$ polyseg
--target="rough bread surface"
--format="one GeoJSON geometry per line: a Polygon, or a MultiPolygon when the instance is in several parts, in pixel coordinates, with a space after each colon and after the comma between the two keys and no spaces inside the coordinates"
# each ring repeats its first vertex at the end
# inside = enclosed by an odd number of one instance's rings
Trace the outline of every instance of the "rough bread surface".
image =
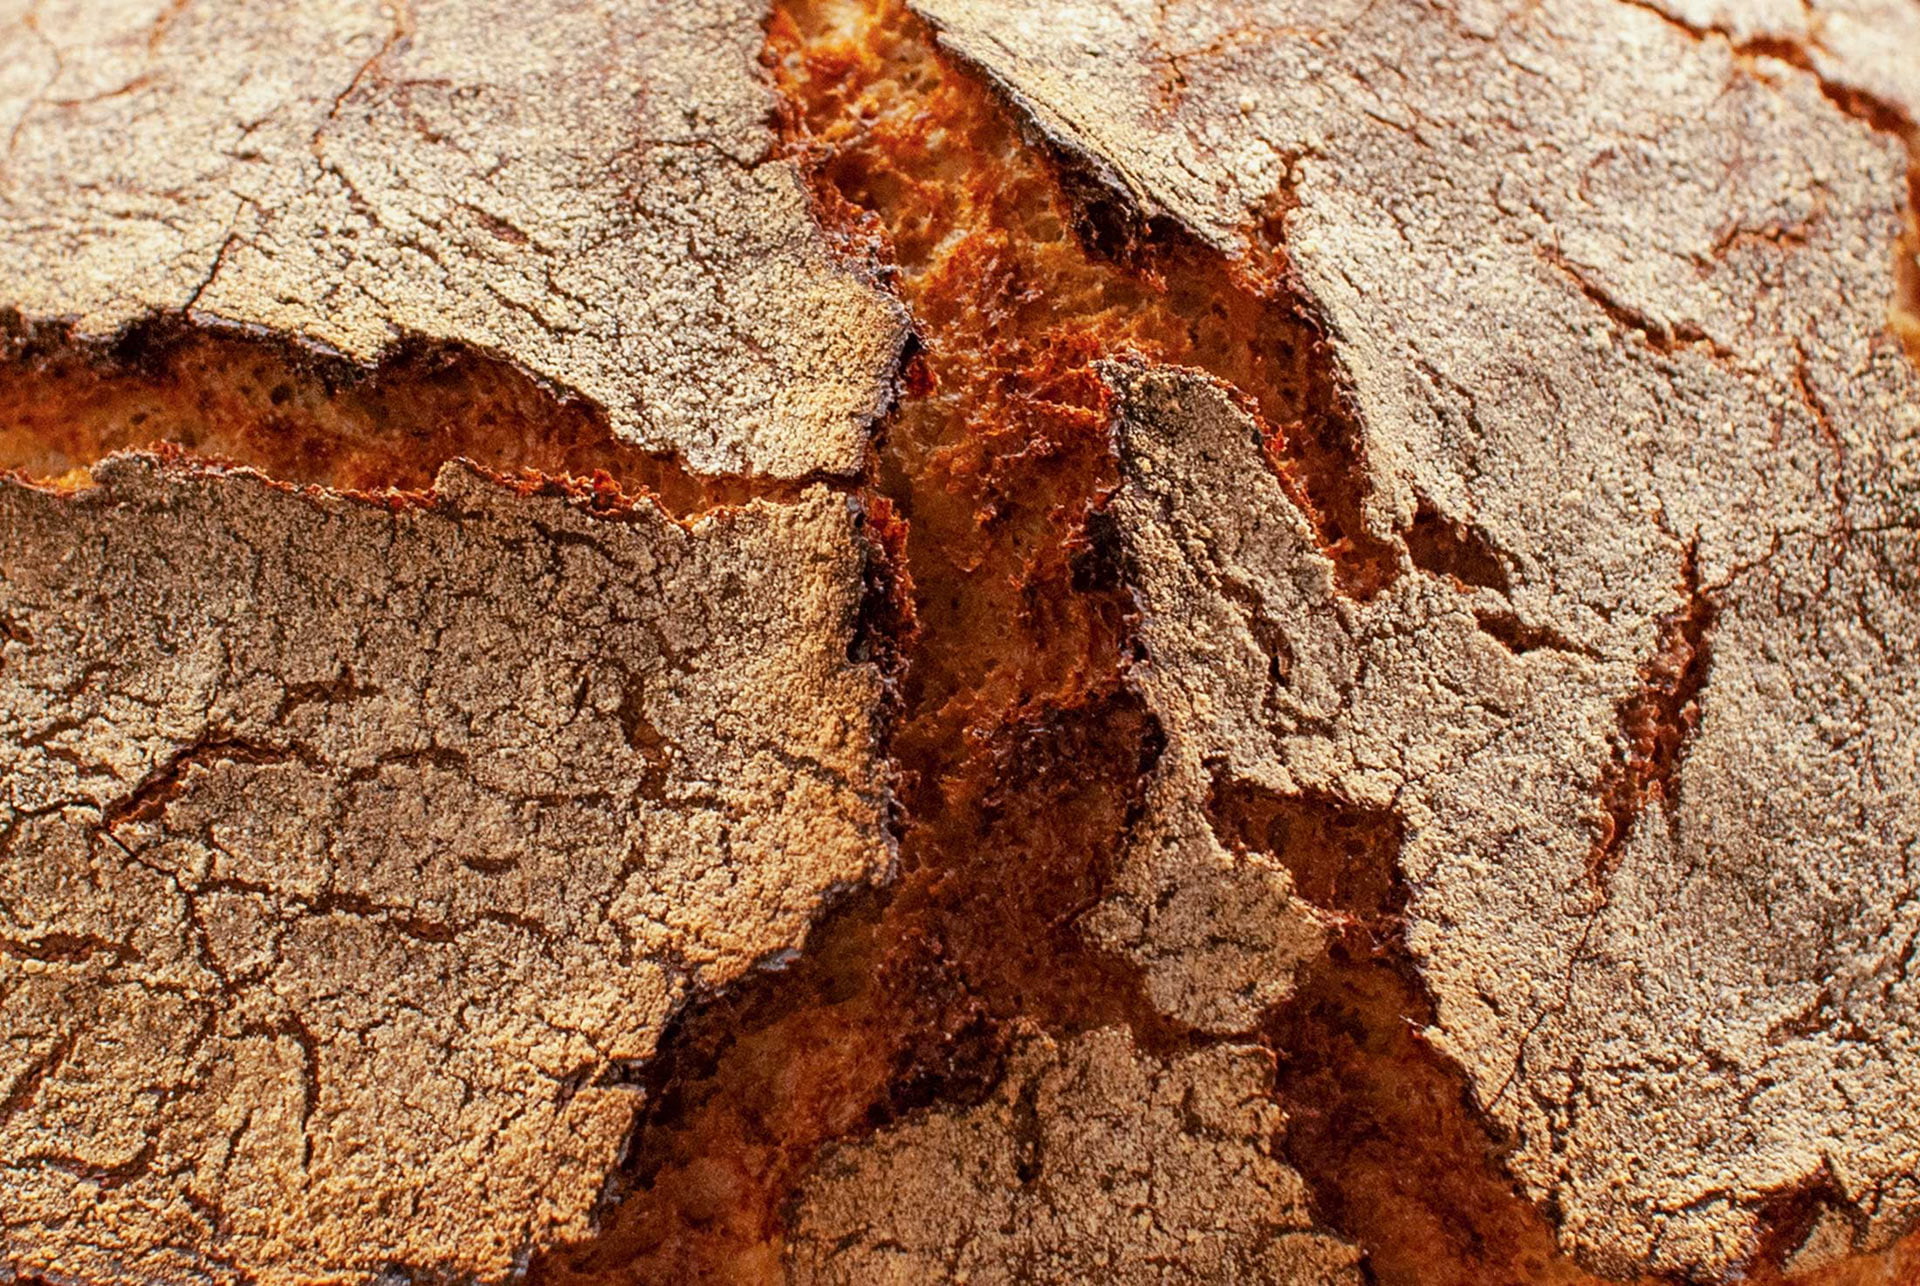
{"type": "Polygon", "coordinates": [[[636,1106],[622,1072],[652,1054],[667,1017],[691,988],[716,986],[799,939],[825,895],[885,870],[884,795],[872,743],[877,684],[870,667],[847,662],[863,558],[845,499],[822,491],[682,527],[648,504],[606,517],[565,496],[528,495],[450,464],[430,499],[391,508],[138,457],[100,467],[96,487],[69,497],[0,484],[9,551],[0,591],[0,797],[6,1030],[0,1120],[1,1229],[10,1270],[89,1282],[363,1281],[391,1262],[498,1281],[527,1246],[581,1233],[636,1106]]]}
{"type": "Polygon", "coordinates": [[[799,1283],[862,1283],[958,1280],[986,1283],[1073,1279],[1092,1273],[1115,1282],[1285,1281],[1308,1286],[1359,1286],[1354,1249],[1316,1230],[1299,1176],[1275,1157],[1285,1120],[1263,1091],[1271,1059],[1259,1048],[1225,1045],[1163,1061],[1135,1049],[1124,1032],[1107,1029],[1061,1043],[1034,1037],[1015,1052],[994,1098],[972,1109],[929,1113],[861,1145],[824,1157],[803,1193],[794,1223],[790,1280],[799,1283]]]}
{"type": "MultiPolygon", "coordinates": [[[[1192,377],[1123,374],[1121,519],[1139,578],[1148,689],[1189,755],[1187,811],[1199,805],[1203,755],[1273,792],[1327,791],[1404,816],[1411,944],[1440,1009],[1433,1040],[1468,1069],[1481,1108],[1516,1131],[1515,1176],[1560,1213],[1562,1236],[1597,1266],[1719,1275],[1752,1253],[1759,1208],[1776,1194],[1830,1181],[1859,1217],[1861,1245],[1884,1244],[1920,1217],[1913,1173],[1920,981],[1909,976],[1920,912],[1908,865],[1920,839],[1914,576],[1920,510],[1920,383],[1885,320],[1905,192],[1905,150],[1827,99],[1816,76],[1626,4],[1563,0],[1526,8],[1072,4],[1040,24],[1014,4],[924,0],[943,36],[1126,199],[1231,251],[1277,188],[1286,191],[1285,245],[1352,390],[1372,521],[1382,534],[1411,527],[1423,509],[1472,532],[1498,569],[1475,584],[1414,566],[1364,605],[1334,593],[1328,565],[1262,460],[1253,423],[1192,377]],[[1689,609],[1713,613],[1696,729],[1674,775],[1607,845],[1603,800],[1633,694],[1689,609]]],[[[1191,1021],[1244,1025],[1274,973],[1219,968],[1215,946],[1168,992],[1191,1021]]],[[[1243,954],[1265,951],[1290,916],[1243,865],[1244,894],[1214,914],[1243,954]]],[[[1912,50],[1879,71],[1834,51],[1858,83],[1912,92],[1912,50]]],[[[1146,931],[1145,951],[1196,935],[1146,931]]]]}
{"type": "Polygon", "coordinates": [[[1920,13],[1914,0],[1062,0],[284,3],[0,3],[0,781],[0,1277],[50,1283],[1248,1281],[1490,1286],[1727,1282],[1906,1285],[1920,1268],[1920,13]]]}
{"type": "MultiPolygon", "coordinates": [[[[1757,1210],[1771,1194],[1831,1177],[1862,1214],[1869,1245],[1912,1226],[1916,987],[1906,968],[1920,918],[1903,860],[1915,842],[1914,628],[1916,533],[1904,528],[1833,537],[1785,532],[1770,556],[1716,587],[1712,662],[1694,740],[1668,793],[1636,817],[1607,869],[1594,870],[1594,832],[1620,706],[1632,696],[1643,660],[1631,647],[1547,645],[1516,653],[1475,618],[1511,610],[1496,593],[1413,574],[1362,607],[1333,595],[1328,565],[1260,462],[1254,427],[1216,388],[1191,376],[1126,373],[1122,439],[1129,478],[1117,504],[1141,578],[1149,684],[1182,732],[1203,708],[1217,774],[1284,797],[1316,791],[1395,810],[1405,819],[1410,938],[1439,1009],[1431,1039],[1469,1070],[1484,1108],[1517,1130],[1514,1174],[1563,1211],[1563,1234],[1608,1267],[1717,1274],[1750,1255],[1757,1210]],[[1277,678],[1268,661],[1277,638],[1290,665],[1277,678]]],[[[1187,994],[1221,999],[1189,1010],[1202,1022],[1246,994],[1249,976],[1218,967],[1219,950],[1188,956],[1187,994]]],[[[1228,942],[1267,941],[1271,892],[1228,904],[1213,921],[1228,942]]],[[[1152,869],[1165,859],[1148,846],[1133,861],[1152,869]]]]}
{"type": "Polygon", "coordinates": [[[880,409],[903,328],[893,301],[830,262],[794,166],[772,156],[771,97],[754,66],[766,9],[754,0],[623,4],[338,0],[259,5],[106,0],[83,5],[0,5],[0,117],[8,136],[0,178],[0,271],[11,283],[4,302],[31,320],[70,320],[81,334],[102,337],[155,312],[271,329],[371,362],[403,339],[454,340],[500,354],[604,406],[617,434],[648,449],[677,452],[697,469],[793,476],[858,469],[867,423],[880,409]]]}

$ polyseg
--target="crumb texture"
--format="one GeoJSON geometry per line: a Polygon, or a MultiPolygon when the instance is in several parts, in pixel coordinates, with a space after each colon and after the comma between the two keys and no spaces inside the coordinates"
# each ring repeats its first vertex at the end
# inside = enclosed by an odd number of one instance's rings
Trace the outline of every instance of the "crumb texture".
{"type": "Polygon", "coordinates": [[[11,546],[0,590],[0,981],[7,1019],[0,1061],[0,1239],[7,1271],[89,1282],[361,1282],[391,1264],[501,1281],[530,1244],[581,1233],[637,1106],[629,1070],[649,1057],[676,1005],[798,941],[827,895],[885,871],[884,789],[872,743],[879,685],[871,666],[849,662],[864,558],[846,499],[815,487],[791,504],[754,503],[683,528],[648,503],[602,513],[560,488],[512,487],[450,464],[428,497],[387,507],[139,455],[100,466],[95,487],[67,496],[0,484],[0,522],[11,546]]]}
{"type": "Polygon", "coordinates": [[[888,1129],[858,1148],[826,1154],[802,1191],[790,1248],[789,1281],[802,1284],[962,1281],[993,1283],[1099,1278],[1122,1284],[1237,1281],[1289,1282],[1305,1286],[1360,1286],[1356,1250],[1316,1230],[1299,1177],[1274,1155],[1285,1121],[1265,1091],[1272,1059],[1259,1047],[1224,1044],[1162,1062],[1135,1049],[1123,1031],[1100,1029],[1064,1043],[1037,1036],[1018,1047],[994,1096],[974,1108],[934,1110],[888,1129]]]}
{"type": "Polygon", "coordinates": [[[754,64],[766,12],[751,0],[633,5],[337,1],[267,6],[119,0],[86,6],[10,4],[0,10],[0,115],[8,142],[0,174],[0,306],[98,338],[156,313],[275,330],[371,363],[406,337],[454,341],[501,355],[602,405],[622,440],[682,456],[694,469],[792,476],[858,469],[869,420],[880,410],[902,329],[894,303],[832,262],[793,166],[770,156],[772,102],[754,64]]]}

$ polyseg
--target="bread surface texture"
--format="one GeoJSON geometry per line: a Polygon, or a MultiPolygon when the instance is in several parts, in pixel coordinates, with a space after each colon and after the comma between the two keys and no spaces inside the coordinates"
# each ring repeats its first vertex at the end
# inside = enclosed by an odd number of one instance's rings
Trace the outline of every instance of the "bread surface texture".
{"type": "Polygon", "coordinates": [[[1344,0],[702,0],[686,3],[0,2],[0,1043],[0,1278],[34,1284],[838,1282],[1916,1283],[1920,1274],[1920,9],[1914,0],[1536,0],[1364,6],[1344,0]]]}

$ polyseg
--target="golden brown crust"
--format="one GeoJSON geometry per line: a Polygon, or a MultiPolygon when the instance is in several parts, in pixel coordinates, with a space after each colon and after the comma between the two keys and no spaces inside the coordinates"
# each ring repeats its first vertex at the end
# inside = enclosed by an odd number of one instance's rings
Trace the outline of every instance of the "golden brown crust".
{"type": "Polygon", "coordinates": [[[82,336],[105,336],[154,313],[270,329],[370,362],[407,337],[455,341],[499,354],[605,407],[617,436],[647,449],[678,452],[694,469],[791,476],[857,471],[869,422],[883,407],[903,325],[887,296],[833,264],[791,163],[771,157],[770,100],[754,66],[766,9],[755,0],[579,5],[352,0],[276,6],[117,0],[77,7],[11,4],[0,15],[0,116],[9,134],[0,176],[0,271],[11,283],[4,303],[35,321],[70,320],[82,336]]]}
{"type": "MultiPolygon", "coordinates": [[[[1481,1106],[1518,1138],[1510,1164],[1535,1198],[1552,1201],[1566,1242],[1606,1270],[1724,1274],[1754,1256],[1764,1211],[1781,1193],[1830,1186],[1850,1208],[1861,1247],[1882,1245],[1920,1216],[1911,1178],[1912,989],[1903,964],[1917,923],[1901,856],[1915,843],[1910,577],[1920,382],[1885,325],[1886,267],[1906,196],[1904,151],[1828,100],[1815,77],[1616,3],[1564,3],[1515,14],[1320,10],[1228,17],[1211,6],[1076,5],[1050,24],[1023,24],[994,2],[927,0],[946,36],[1129,197],[1231,250],[1277,181],[1288,186],[1287,251],[1351,381],[1378,529],[1407,531],[1430,509],[1490,551],[1497,578],[1418,566],[1369,604],[1344,602],[1260,459],[1251,422],[1186,377],[1123,374],[1121,517],[1139,579],[1150,698],[1177,747],[1204,728],[1193,756],[1273,791],[1319,790],[1406,817],[1409,938],[1439,1005],[1434,1040],[1469,1071],[1481,1106]]],[[[1209,965],[1192,979],[1234,995],[1242,980],[1209,965]]]]}
{"type": "Polygon", "coordinates": [[[1408,6],[1068,0],[818,0],[758,5],[226,7],[113,2],[89,20],[52,6],[0,8],[0,268],[13,267],[0,397],[0,457],[57,486],[0,480],[0,991],[0,1270],[80,1279],[349,1280],[376,1272],[590,1282],[1077,1278],[1593,1284],[1597,1279],[1904,1282],[1917,1251],[1920,790],[1920,444],[1911,10],[1859,0],[1548,0],[1408,6]],[[900,655],[895,721],[871,656],[900,655]],[[899,376],[899,401],[870,453],[865,427],[899,376]],[[107,458],[159,436],[201,452],[107,458]],[[903,307],[920,342],[896,372],[903,307]]]}
{"type": "Polygon", "coordinates": [[[610,513],[447,466],[430,497],[386,505],[292,490],[252,477],[133,456],[99,467],[97,486],[68,497],[0,482],[0,523],[9,534],[0,705],[4,787],[6,1036],[0,1154],[7,1267],[89,1282],[360,1280],[392,1263],[497,1281],[529,1246],[581,1232],[636,1107],[626,1070],[647,1059],[678,1004],[798,941],[826,897],[885,871],[884,784],[872,749],[879,688],[872,666],[849,663],[863,556],[847,500],[817,487],[792,504],[757,503],[682,527],[647,502],[610,513]]]}

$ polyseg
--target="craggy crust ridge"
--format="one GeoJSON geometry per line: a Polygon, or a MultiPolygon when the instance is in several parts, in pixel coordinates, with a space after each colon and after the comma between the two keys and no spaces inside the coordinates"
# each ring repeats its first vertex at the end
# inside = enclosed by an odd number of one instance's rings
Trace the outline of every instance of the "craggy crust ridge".
{"type": "Polygon", "coordinates": [[[1920,1278],[1919,984],[1920,716],[1920,398],[1910,0],[1223,5],[1195,0],[785,0],[775,5],[216,5],[0,8],[0,267],[0,534],[0,1190],[0,1274],[54,1280],[692,1282],[927,1280],[1906,1283],[1920,1278]]]}
{"type": "Polygon", "coordinates": [[[0,688],[0,877],[7,1016],[0,1163],[8,1270],[88,1282],[360,1282],[392,1263],[499,1281],[529,1245],[582,1232],[636,1105],[628,1069],[647,1060],[676,1006],[798,941],[824,897],[886,870],[885,785],[873,752],[878,675],[849,659],[863,555],[847,501],[817,487],[791,504],[756,503],[682,527],[648,503],[607,510],[557,488],[519,488],[449,464],[426,496],[383,505],[137,455],[97,467],[95,486],[71,495],[0,483],[0,527],[9,533],[0,688]]]}
{"type": "Polygon", "coordinates": [[[406,338],[453,341],[500,355],[603,406],[618,438],[649,450],[676,452],[701,472],[744,471],[788,477],[859,469],[869,420],[881,410],[902,332],[897,309],[880,291],[835,266],[808,215],[805,192],[791,164],[769,157],[768,92],[753,68],[764,9],[752,0],[653,0],[640,4],[344,0],[258,5],[109,0],[77,7],[13,3],[0,10],[0,116],[9,130],[0,180],[0,274],[10,282],[7,303],[32,321],[69,321],[81,337],[103,337],[156,313],[277,332],[371,363],[406,338]]]}

